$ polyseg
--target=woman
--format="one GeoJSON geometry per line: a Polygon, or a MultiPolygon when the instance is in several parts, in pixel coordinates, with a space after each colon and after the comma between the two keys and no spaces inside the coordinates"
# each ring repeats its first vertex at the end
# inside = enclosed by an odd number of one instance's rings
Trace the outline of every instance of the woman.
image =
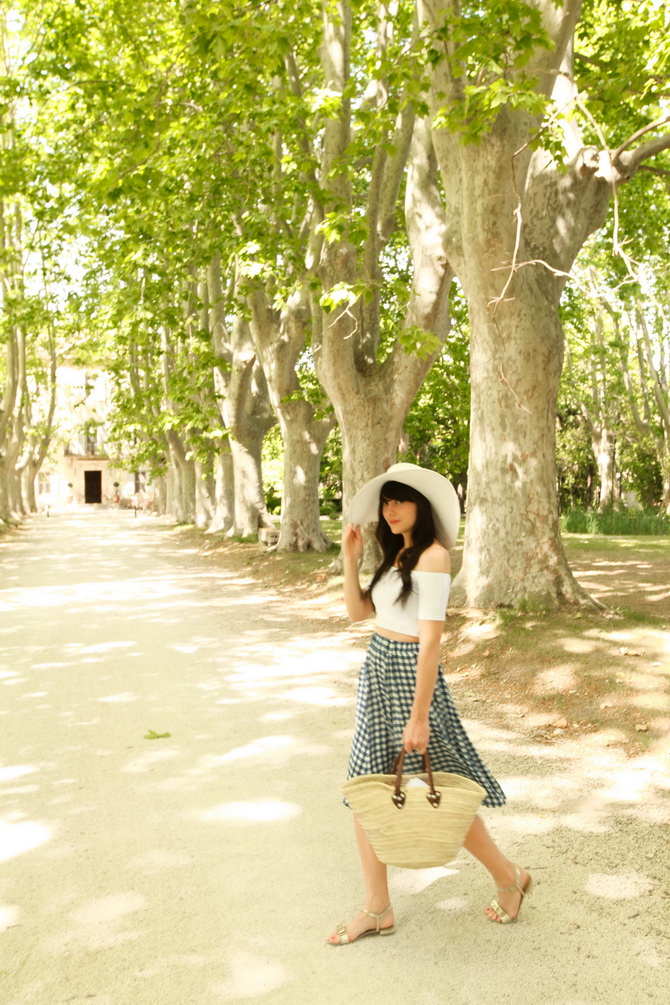
{"type": "MultiPolygon", "coordinates": [[[[371,773],[387,773],[402,745],[407,753],[404,769],[410,774],[421,771],[421,755],[428,750],[434,771],[449,771],[472,778],[487,790],[484,806],[504,805],[505,794],[483,763],[464,730],[439,665],[439,652],[450,585],[450,550],[458,534],[461,510],[452,484],[439,474],[411,464],[397,464],[364,486],[351,503],[350,522],[343,531],[344,589],[347,610],[352,622],[376,616],[376,626],[360,676],[355,727],[347,777],[371,773]],[[358,567],[363,548],[361,527],[377,518],[377,535],[384,557],[367,590],[360,586],[358,567]]],[[[395,924],[388,891],[387,868],[377,858],[357,819],[353,821],[364,875],[366,896],[363,908],[346,926],[341,924],[328,940],[333,945],[349,944],[366,934],[391,934],[395,924]]],[[[463,844],[492,874],[498,895],[485,910],[491,921],[505,924],[515,920],[533,883],[528,872],[504,857],[477,816],[463,844]]]]}

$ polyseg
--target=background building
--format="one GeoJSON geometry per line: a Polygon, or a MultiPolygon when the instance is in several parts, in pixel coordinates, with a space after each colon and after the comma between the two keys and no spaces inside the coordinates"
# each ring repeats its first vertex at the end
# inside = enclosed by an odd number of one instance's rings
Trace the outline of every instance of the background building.
{"type": "Polygon", "coordinates": [[[39,508],[66,504],[75,505],[114,503],[145,506],[151,501],[152,493],[144,472],[129,472],[112,461],[107,453],[106,424],[110,406],[110,378],[105,372],[92,372],[65,366],[58,369],[58,388],[55,427],[57,431],[49,455],[39,475],[37,498],[39,508]]]}

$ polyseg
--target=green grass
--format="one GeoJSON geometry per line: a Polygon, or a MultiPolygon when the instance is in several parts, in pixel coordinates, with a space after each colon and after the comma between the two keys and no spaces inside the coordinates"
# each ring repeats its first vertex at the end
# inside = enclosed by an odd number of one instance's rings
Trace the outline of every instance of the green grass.
{"type": "Polygon", "coordinates": [[[660,620],[664,620],[662,616],[657,615],[642,611],[632,609],[626,606],[618,606],[609,609],[611,612],[621,618],[625,624],[627,622],[632,625],[637,626],[644,625],[658,628],[660,620]]]}
{"type": "Polygon", "coordinates": [[[620,551],[624,553],[633,552],[643,554],[666,552],[670,551],[670,536],[621,535],[617,536],[598,534],[574,534],[563,532],[562,537],[567,553],[580,551],[591,552],[605,552],[620,551]]]}
{"type": "Polygon", "coordinates": [[[652,510],[634,510],[613,506],[601,511],[575,508],[565,511],[560,518],[561,528],[564,532],[580,534],[654,536],[670,534],[670,517],[662,511],[652,510]]]}
{"type": "Polygon", "coordinates": [[[322,530],[330,540],[339,545],[342,533],[342,519],[339,518],[335,519],[322,517],[321,522],[322,530]]]}

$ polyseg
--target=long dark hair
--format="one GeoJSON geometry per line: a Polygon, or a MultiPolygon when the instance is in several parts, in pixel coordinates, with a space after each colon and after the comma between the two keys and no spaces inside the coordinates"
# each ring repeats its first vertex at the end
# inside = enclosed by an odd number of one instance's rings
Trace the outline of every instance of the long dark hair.
{"type": "Polygon", "coordinates": [[[433,511],[429,500],[414,488],[401,482],[391,480],[383,483],[380,493],[376,537],[381,547],[383,555],[382,561],[375,573],[368,591],[368,595],[379,580],[395,563],[396,558],[404,544],[403,534],[394,534],[383,516],[383,505],[390,500],[415,502],[417,506],[416,518],[412,531],[412,544],[401,556],[398,565],[402,581],[402,586],[398,599],[404,606],[412,591],[411,571],[415,568],[420,556],[435,540],[437,535],[433,511]]]}

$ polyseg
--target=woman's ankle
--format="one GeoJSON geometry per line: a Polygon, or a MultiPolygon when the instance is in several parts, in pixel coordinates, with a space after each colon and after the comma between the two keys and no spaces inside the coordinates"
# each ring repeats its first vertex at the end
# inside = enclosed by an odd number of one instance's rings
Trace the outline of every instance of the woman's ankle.
{"type": "Polygon", "coordinates": [[[510,862],[498,868],[495,873],[492,872],[491,874],[498,889],[506,889],[514,886],[516,880],[517,868],[514,863],[510,862]]]}
{"type": "Polygon", "coordinates": [[[385,914],[390,911],[391,907],[390,898],[387,893],[386,897],[367,897],[363,909],[364,911],[374,915],[378,915],[385,914]]]}

